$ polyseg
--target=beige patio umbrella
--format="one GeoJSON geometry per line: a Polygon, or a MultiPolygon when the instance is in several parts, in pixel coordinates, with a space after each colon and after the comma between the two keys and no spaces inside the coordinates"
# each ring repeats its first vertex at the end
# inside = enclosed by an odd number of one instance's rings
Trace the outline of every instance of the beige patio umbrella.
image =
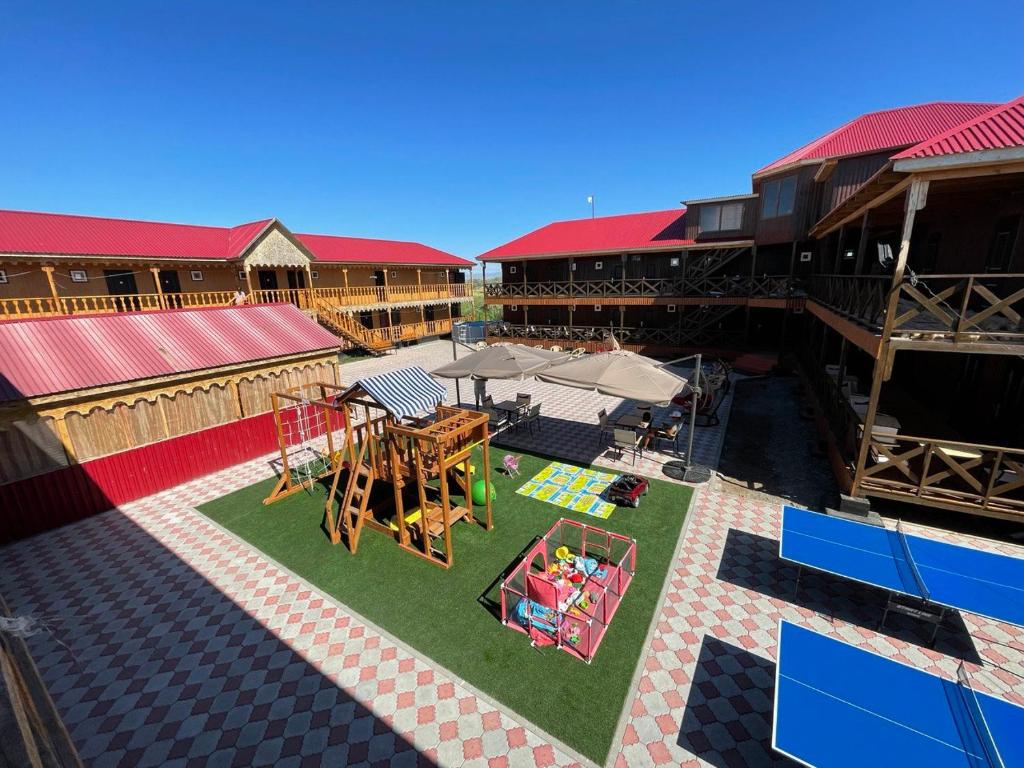
{"type": "Polygon", "coordinates": [[[557,364],[569,359],[569,354],[541,349],[519,344],[494,344],[433,370],[432,375],[445,378],[506,379],[524,379],[557,364]]]}
{"type": "Polygon", "coordinates": [[[584,389],[652,405],[666,405],[687,386],[688,380],[666,370],[661,364],[651,359],[628,351],[619,350],[589,355],[561,364],[537,374],[537,378],[546,382],[584,389]]]}

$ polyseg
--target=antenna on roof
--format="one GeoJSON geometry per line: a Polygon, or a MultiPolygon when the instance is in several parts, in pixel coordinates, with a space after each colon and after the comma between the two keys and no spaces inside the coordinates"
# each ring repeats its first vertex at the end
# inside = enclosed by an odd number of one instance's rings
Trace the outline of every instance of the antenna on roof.
{"type": "Polygon", "coordinates": [[[591,208],[592,219],[596,218],[595,217],[595,197],[592,195],[587,195],[587,203],[590,204],[591,208]]]}

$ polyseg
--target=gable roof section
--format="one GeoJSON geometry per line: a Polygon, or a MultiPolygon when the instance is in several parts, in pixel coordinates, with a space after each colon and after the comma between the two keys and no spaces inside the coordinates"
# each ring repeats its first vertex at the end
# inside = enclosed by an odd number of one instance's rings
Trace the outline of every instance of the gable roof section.
{"type": "Polygon", "coordinates": [[[990,103],[958,102],[934,102],[867,113],[852,120],[756,171],[752,176],[757,177],[793,166],[824,159],[842,157],[900,148],[918,143],[986,113],[997,105],[990,103]]]}
{"type": "Polygon", "coordinates": [[[266,219],[228,228],[61,214],[0,210],[0,252],[26,254],[148,257],[152,258],[225,260],[239,257],[247,248],[275,219],[266,219]]]}
{"type": "Polygon", "coordinates": [[[1024,147],[1024,95],[951,128],[895,155],[894,160],[927,158],[989,150],[1007,149],[1024,147]]]}
{"type": "Polygon", "coordinates": [[[472,267],[472,262],[432,247],[415,242],[310,234],[297,234],[296,238],[313,254],[318,262],[420,265],[432,265],[458,267],[472,267]]]}
{"type": "Polygon", "coordinates": [[[548,256],[652,250],[669,250],[675,247],[693,245],[695,241],[685,238],[685,207],[670,210],[554,222],[495,248],[477,257],[482,261],[548,256]]]}
{"type": "Polygon", "coordinates": [[[0,323],[0,401],[35,397],[300,354],[337,349],[341,342],[291,304],[267,304],[246,306],[19,320],[0,323]]]}

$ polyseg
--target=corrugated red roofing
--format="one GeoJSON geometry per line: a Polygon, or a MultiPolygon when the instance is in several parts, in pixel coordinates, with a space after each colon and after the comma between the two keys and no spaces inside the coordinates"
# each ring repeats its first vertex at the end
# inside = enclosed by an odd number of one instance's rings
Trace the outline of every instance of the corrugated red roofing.
{"type": "Polygon", "coordinates": [[[267,304],[247,306],[18,320],[0,323],[0,400],[15,400],[279,357],[337,348],[340,341],[291,304],[267,304]]]}
{"type": "Polygon", "coordinates": [[[482,261],[521,257],[628,251],[691,245],[695,242],[685,238],[684,209],[675,208],[669,210],[555,222],[542,227],[485,253],[477,258],[482,261]]]}
{"type": "Polygon", "coordinates": [[[33,254],[119,256],[132,256],[157,258],[222,259],[236,258],[273,219],[266,219],[228,228],[21,211],[0,210],[0,252],[33,254]]]}
{"type": "Polygon", "coordinates": [[[1024,95],[928,139],[894,156],[893,160],[932,157],[986,150],[1024,147],[1024,95]]]}
{"type": "Polygon", "coordinates": [[[989,103],[954,102],[935,102],[879,111],[862,115],[784,156],[755,172],[755,176],[810,160],[820,160],[904,147],[918,143],[988,112],[997,105],[989,103]]]}
{"type": "Polygon", "coordinates": [[[454,255],[420,243],[364,238],[310,234],[296,234],[297,239],[320,261],[329,262],[358,263],[417,264],[462,267],[472,267],[472,262],[454,255]]]}

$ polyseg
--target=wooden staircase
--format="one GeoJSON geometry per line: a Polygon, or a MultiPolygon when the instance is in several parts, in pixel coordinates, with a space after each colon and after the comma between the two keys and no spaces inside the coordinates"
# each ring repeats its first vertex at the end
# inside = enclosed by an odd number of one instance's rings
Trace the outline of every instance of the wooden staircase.
{"type": "Polygon", "coordinates": [[[708,277],[713,273],[720,270],[739,256],[749,251],[749,247],[740,247],[738,248],[714,248],[692,258],[686,263],[686,278],[691,279],[697,279],[708,277]]]}
{"type": "Polygon", "coordinates": [[[328,301],[315,295],[312,301],[312,307],[316,312],[318,321],[333,332],[362,349],[374,354],[382,354],[393,346],[391,339],[386,335],[374,330],[365,327],[350,315],[328,301]]]}

